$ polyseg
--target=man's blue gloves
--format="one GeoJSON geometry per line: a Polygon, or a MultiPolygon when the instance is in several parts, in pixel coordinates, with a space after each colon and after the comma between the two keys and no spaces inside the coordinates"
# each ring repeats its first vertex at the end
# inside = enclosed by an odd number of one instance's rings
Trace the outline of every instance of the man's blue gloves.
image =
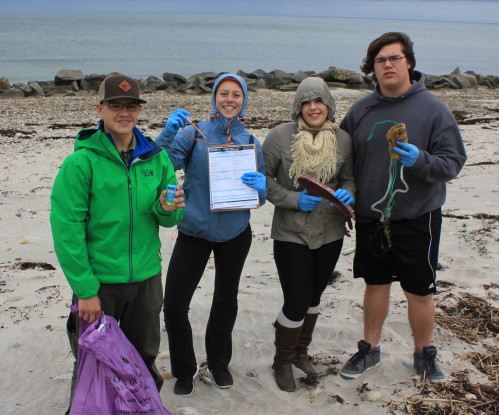
{"type": "Polygon", "coordinates": [[[189,112],[183,109],[177,109],[171,113],[168,118],[167,122],[165,126],[166,130],[171,133],[176,134],[180,128],[182,128],[186,125],[184,124],[189,122],[187,117],[191,114],[189,112]]]}
{"type": "Polygon", "coordinates": [[[324,200],[323,199],[319,197],[309,195],[307,189],[304,189],[300,194],[298,202],[298,207],[301,211],[305,211],[306,212],[315,210],[320,202],[324,200]]]}
{"type": "Polygon", "coordinates": [[[241,177],[243,183],[250,187],[256,189],[260,197],[265,197],[267,193],[266,180],[266,176],[260,173],[255,171],[256,172],[250,172],[244,173],[241,177]]]}
{"type": "Polygon", "coordinates": [[[354,203],[354,197],[345,189],[339,189],[335,191],[334,196],[337,199],[345,205],[350,205],[354,203]]]}
{"type": "Polygon", "coordinates": [[[401,164],[405,167],[412,167],[416,162],[419,157],[420,152],[418,148],[411,144],[397,141],[396,143],[398,147],[394,146],[392,150],[400,155],[400,160],[401,164]]]}

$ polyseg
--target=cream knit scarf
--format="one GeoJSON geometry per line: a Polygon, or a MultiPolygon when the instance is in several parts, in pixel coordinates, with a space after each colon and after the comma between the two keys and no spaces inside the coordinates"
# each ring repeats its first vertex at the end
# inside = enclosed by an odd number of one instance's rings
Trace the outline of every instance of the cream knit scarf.
{"type": "Polygon", "coordinates": [[[309,128],[301,116],[298,119],[298,133],[294,135],[291,150],[293,162],[289,172],[289,176],[294,182],[295,187],[299,187],[297,180],[301,173],[305,173],[322,182],[329,180],[336,171],[337,153],[337,138],[334,130],[338,125],[329,120],[327,120],[320,129],[315,130],[309,128]],[[311,133],[316,131],[315,137],[311,133]]]}

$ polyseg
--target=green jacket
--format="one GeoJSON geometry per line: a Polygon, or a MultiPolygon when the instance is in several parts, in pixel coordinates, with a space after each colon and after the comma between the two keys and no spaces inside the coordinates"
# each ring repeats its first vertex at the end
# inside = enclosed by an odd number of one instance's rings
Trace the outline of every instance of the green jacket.
{"type": "Polygon", "coordinates": [[[161,269],[159,226],[173,227],[182,219],[183,209],[172,212],[164,211],[159,202],[160,193],[169,184],[177,184],[174,168],[166,152],[135,128],[136,147],[131,165],[126,167],[113,143],[101,129],[84,129],[79,132],[75,144],[75,152],[66,158],[55,180],[51,197],[51,222],[55,251],[62,269],[74,293],[80,298],[89,298],[97,295],[101,283],[129,283],[143,281],[157,274],[161,269]]]}

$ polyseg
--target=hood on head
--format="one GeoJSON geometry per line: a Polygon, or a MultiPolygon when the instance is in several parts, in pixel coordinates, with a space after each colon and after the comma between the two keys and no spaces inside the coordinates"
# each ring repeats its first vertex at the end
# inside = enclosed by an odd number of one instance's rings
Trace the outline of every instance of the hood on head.
{"type": "Polygon", "coordinates": [[[216,106],[216,101],[215,97],[218,86],[225,80],[228,78],[231,80],[236,81],[241,87],[244,95],[244,99],[241,111],[238,115],[242,117],[245,116],[247,106],[248,102],[248,94],[247,87],[246,83],[243,78],[235,74],[229,74],[224,74],[219,76],[216,81],[213,87],[212,92],[212,97],[211,97],[213,112],[212,110],[211,115],[218,113],[216,106]]]}
{"type": "Polygon", "coordinates": [[[327,85],[323,79],[318,77],[306,77],[299,85],[296,91],[293,104],[292,115],[293,120],[297,120],[301,112],[302,104],[309,101],[319,99],[328,107],[328,120],[334,120],[335,111],[336,107],[334,99],[327,85]]]}

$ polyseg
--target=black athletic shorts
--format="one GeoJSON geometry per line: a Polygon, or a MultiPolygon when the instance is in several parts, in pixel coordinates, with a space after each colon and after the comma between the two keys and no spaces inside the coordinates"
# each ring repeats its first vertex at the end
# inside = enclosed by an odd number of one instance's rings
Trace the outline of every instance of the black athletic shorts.
{"type": "Polygon", "coordinates": [[[393,220],[389,222],[392,243],[392,247],[388,249],[388,243],[383,231],[383,224],[377,220],[367,223],[360,221],[356,221],[356,251],[354,259],[354,278],[363,278],[367,284],[379,285],[388,284],[398,280],[404,290],[413,294],[423,296],[436,292],[435,281],[442,219],[441,208],[413,219],[393,220]]]}

